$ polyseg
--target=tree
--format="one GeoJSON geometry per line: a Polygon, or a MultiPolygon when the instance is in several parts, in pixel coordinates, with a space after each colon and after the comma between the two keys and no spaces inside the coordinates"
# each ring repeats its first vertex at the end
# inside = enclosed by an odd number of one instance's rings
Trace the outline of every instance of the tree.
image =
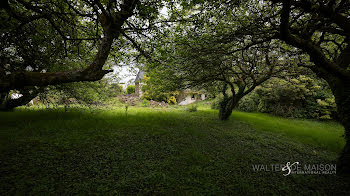
{"type": "MultiPolygon", "coordinates": [[[[240,99],[252,91],[257,86],[261,84],[272,76],[283,70],[282,68],[289,63],[285,58],[276,59],[281,54],[276,50],[272,51],[268,43],[266,44],[244,50],[238,50],[234,52],[230,52],[241,43],[231,43],[224,45],[210,40],[211,33],[198,33],[189,29],[185,34],[185,36],[181,36],[183,32],[180,34],[175,35],[174,42],[166,46],[167,52],[159,51],[166,55],[164,62],[157,66],[159,76],[164,83],[178,83],[177,87],[184,88],[199,88],[216,84],[221,85],[224,97],[220,105],[219,120],[227,120],[238,103],[240,99]],[[230,91],[228,95],[227,90],[230,91]]],[[[163,47],[158,50],[163,50],[163,47]]]]}
{"type": "Polygon", "coordinates": [[[268,0],[264,1],[254,0],[249,1],[188,1],[189,3],[181,6],[185,9],[175,13],[175,17],[179,17],[187,21],[191,21],[190,26],[194,27],[193,32],[213,30],[209,39],[213,42],[225,44],[239,41],[244,44],[237,50],[247,49],[252,46],[272,41],[272,40],[283,49],[286,54],[292,54],[300,56],[299,66],[308,67],[320,77],[327,81],[335,97],[339,119],[345,129],[345,136],[346,144],[339,160],[340,173],[350,173],[350,62],[350,2],[346,0],[268,0]],[[183,13],[191,13],[189,17],[183,13]],[[284,43],[290,45],[285,48],[284,43]]]}
{"type": "Polygon", "coordinates": [[[254,0],[248,1],[219,1],[202,3],[199,7],[203,16],[201,17],[215,16],[215,20],[222,21],[229,21],[237,26],[226,26],[226,32],[215,35],[211,38],[223,43],[235,42],[238,40],[247,40],[242,48],[246,48],[273,40],[280,44],[286,53],[300,55],[300,61],[299,66],[306,67],[310,69],[319,77],[327,81],[332,91],[335,98],[339,120],[345,128],[345,136],[346,144],[342,152],[338,162],[340,173],[350,173],[350,66],[350,2],[346,0],[270,0],[263,1],[254,0]],[[287,48],[283,46],[283,43],[289,44],[287,48]]]}
{"type": "MultiPolygon", "coordinates": [[[[121,2],[117,1],[84,0],[78,1],[62,0],[58,1],[38,0],[31,1],[18,0],[14,1],[5,1],[0,11],[1,23],[0,36],[1,40],[0,55],[0,94],[1,110],[7,110],[24,103],[36,94],[38,87],[81,81],[95,81],[112,71],[103,69],[112,48],[119,50],[125,46],[126,42],[130,36],[126,35],[138,31],[146,23],[151,23],[156,17],[161,3],[154,1],[146,1],[130,0],[121,2]],[[23,95],[22,101],[15,101],[6,99],[10,90],[19,90],[23,95]]],[[[119,58],[123,54],[113,56],[119,58]]]]}
{"type": "Polygon", "coordinates": [[[350,173],[350,80],[350,2],[346,0],[316,1],[307,0],[303,1],[285,0],[271,0],[272,5],[278,7],[280,10],[278,17],[280,18],[279,31],[279,38],[290,45],[300,49],[309,56],[310,60],[314,65],[307,66],[316,73],[320,77],[327,81],[335,97],[335,101],[337,105],[337,110],[339,118],[345,129],[345,136],[346,144],[342,153],[339,159],[339,167],[342,173],[350,173]]]}

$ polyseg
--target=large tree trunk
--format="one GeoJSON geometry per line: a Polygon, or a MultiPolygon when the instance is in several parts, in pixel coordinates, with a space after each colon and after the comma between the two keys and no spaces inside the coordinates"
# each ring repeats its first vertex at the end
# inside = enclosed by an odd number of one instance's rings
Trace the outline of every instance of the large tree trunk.
{"type": "Polygon", "coordinates": [[[6,92],[0,92],[0,111],[5,111],[7,101],[8,101],[10,97],[9,98],[9,93],[8,91],[6,92]]]}
{"type": "Polygon", "coordinates": [[[339,173],[346,174],[350,174],[350,80],[346,80],[337,78],[330,82],[329,83],[330,85],[334,95],[337,106],[337,111],[339,119],[345,130],[345,135],[344,133],[346,143],[338,161],[338,163],[339,173]]]}
{"type": "Polygon", "coordinates": [[[219,115],[219,120],[225,121],[223,120],[228,120],[230,116],[231,115],[233,110],[237,104],[237,98],[235,97],[229,96],[231,97],[224,97],[224,99],[220,102],[219,115]]]}
{"type": "Polygon", "coordinates": [[[318,17],[322,20],[327,17],[332,22],[336,24],[344,31],[345,41],[347,42],[347,46],[343,49],[340,47],[339,49],[341,52],[335,61],[330,60],[320,45],[323,43],[313,41],[307,33],[301,35],[298,33],[291,32],[290,17],[292,4],[299,1],[283,0],[283,6],[281,12],[280,36],[285,42],[306,52],[310,56],[310,60],[316,65],[310,67],[318,76],[326,80],[330,86],[335,97],[339,119],[345,129],[345,136],[346,144],[342,152],[338,161],[338,165],[339,173],[344,174],[350,174],[350,137],[350,75],[349,68],[350,60],[349,56],[350,52],[349,28],[350,20],[343,15],[334,11],[331,7],[314,8],[313,3],[299,4],[298,6],[308,13],[319,13],[318,17]]]}
{"type": "Polygon", "coordinates": [[[21,106],[27,104],[34,98],[38,95],[39,91],[39,89],[24,89],[19,92],[23,95],[22,96],[16,99],[11,99],[11,97],[9,94],[9,92],[0,93],[0,111],[11,111],[16,107],[21,106]]]}
{"type": "Polygon", "coordinates": [[[8,92],[9,90],[20,89],[30,86],[44,86],[60,84],[81,81],[94,81],[99,80],[106,74],[113,70],[101,70],[106,61],[114,38],[111,34],[105,33],[104,37],[101,43],[100,48],[95,57],[93,62],[86,69],[82,70],[73,70],[61,72],[44,72],[46,73],[38,72],[31,72],[27,71],[21,72],[16,72],[0,77],[0,92],[8,92]]]}

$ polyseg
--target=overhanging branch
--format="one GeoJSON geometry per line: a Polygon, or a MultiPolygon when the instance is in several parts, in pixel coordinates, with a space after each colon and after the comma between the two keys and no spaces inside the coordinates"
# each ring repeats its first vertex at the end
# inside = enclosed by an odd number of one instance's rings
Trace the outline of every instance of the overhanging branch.
{"type": "Polygon", "coordinates": [[[98,51],[94,58],[93,62],[85,69],[81,70],[72,70],[61,72],[48,72],[44,73],[32,72],[14,72],[7,75],[2,75],[0,79],[0,92],[6,92],[13,89],[22,89],[28,86],[43,86],[74,82],[81,81],[95,81],[100,79],[106,74],[113,71],[111,70],[104,70],[102,69],[107,59],[114,39],[120,35],[121,27],[124,24],[125,20],[133,14],[133,10],[137,2],[136,0],[132,1],[126,1],[122,4],[120,12],[115,13],[115,16],[107,16],[103,17],[104,21],[100,21],[103,27],[104,31],[104,36],[102,40],[98,51]]]}
{"type": "Polygon", "coordinates": [[[310,40],[304,38],[290,32],[290,26],[289,21],[291,9],[291,0],[283,0],[283,5],[281,13],[280,36],[282,40],[289,44],[293,46],[301,49],[305,52],[310,55],[311,60],[315,63],[314,69],[319,69],[318,72],[324,76],[328,74],[328,73],[332,73],[341,77],[345,78],[350,79],[350,73],[343,68],[332,62],[326,57],[322,51],[322,49],[310,40]]]}

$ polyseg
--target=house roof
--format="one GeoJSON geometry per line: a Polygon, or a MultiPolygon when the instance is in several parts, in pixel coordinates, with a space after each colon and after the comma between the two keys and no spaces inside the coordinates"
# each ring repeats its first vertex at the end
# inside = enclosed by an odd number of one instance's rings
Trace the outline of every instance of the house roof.
{"type": "Polygon", "coordinates": [[[145,71],[140,70],[137,75],[135,79],[135,82],[138,82],[142,80],[145,73],[145,71]]]}
{"type": "Polygon", "coordinates": [[[187,94],[204,94],[207,92],[205,91],[201,89],[201,90],[190,89],[186,89],[182,91],[184,92],[182,93],[187,94]]]}

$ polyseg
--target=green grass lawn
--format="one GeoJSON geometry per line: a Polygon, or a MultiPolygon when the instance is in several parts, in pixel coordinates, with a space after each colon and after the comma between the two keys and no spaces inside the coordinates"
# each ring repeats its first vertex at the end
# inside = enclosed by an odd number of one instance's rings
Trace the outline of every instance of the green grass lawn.
{"type": "Polygon", "coordinates": [[[263,114],[234,112],[230,120],[223,122],[217,121],[217,111],[202,107],[196,112],[187,112],[182,107],[162,108],[142,108],[130,107],[126,115],[124,108],[107,109],[92,113],[79,111],[69,112],[44,110],[28,111],[21,109],[8,113],[0,113],[0,195],[25,194],[41,195],[54,194],[64,195],[69,194],[109,194],[132,195],[136,194],[177,195],[217,195],[230,194],[253,195],[313,195],[336,194],[349,195],[348,181],[337,175],[295,175],[283,176],[282,172],[268,171],[254,171],[251,165],[260,164],[268,165],[299,161],[304,164],[334,164],[340,151],[344,145],[343,128],[339,124],[313,121],[284,119],[263,114]]]}

